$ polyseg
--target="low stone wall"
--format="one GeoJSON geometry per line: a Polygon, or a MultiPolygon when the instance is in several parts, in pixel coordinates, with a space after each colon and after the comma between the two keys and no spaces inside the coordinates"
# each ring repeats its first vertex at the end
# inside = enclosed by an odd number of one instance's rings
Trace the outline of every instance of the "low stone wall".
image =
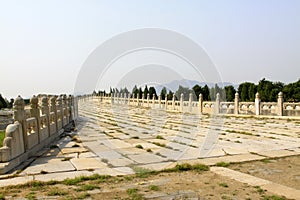
{"type": "Polygon", "coordinates": [[[260,97],[258,92],[256,95],[255,102],[240,102],[238,93],[235,94],[235,98],[234,102],[224,102],[220,100],[220,96],[218,93],[216,96],[216,101],[203,101],[202,94],[199,95],[199,101],[193,101],[193,96],[191,93],[189,96],[189,101],[185,101],[182,93],[179,101],[175,100],[175,96],[173,96],[172,100],[162,99],[159,95],[157,99],[154,98],[150,99],[149,96],[150,95],[144,96],[140,99],[137,97],[131,97],[130,94],[115,94],[103,96],[92,96],[87,95],[79,97],[79,100],[84,101],[90,98],[96,98],[100,101],[109,103],[114,104],[124,104],[134,106],[140,106],[144,107],[153,108],[165,109],[169,111],[173,111],[195,113],[220,114],[230,114],[259,115],[284,116],[300,116],[300,103],[291,103],[283,101],[283,95],[281,91],[278,95],[278,102],[261,102],[260,97]]]}
{"type": "Polygon", "coordinates": [[[63,95],[58,96],[50,95],[40,95],[36,96],[33,96],[30,101],[30,108],[25,108],[25,102],[20,96],[15,99],[13,108],[14,112],[13,117],[15,123],[8,125],[5,131],[5,138],[3,142],[3,147],[0,148],[0,174],[4,174],[19,165],[30,157],[34,155],[44,147],[49,144],[61,134],[64,132],[64,128],[75,121],[78,116],[78,108],[77,103],[78,99],[76,97],[63,95]]]}

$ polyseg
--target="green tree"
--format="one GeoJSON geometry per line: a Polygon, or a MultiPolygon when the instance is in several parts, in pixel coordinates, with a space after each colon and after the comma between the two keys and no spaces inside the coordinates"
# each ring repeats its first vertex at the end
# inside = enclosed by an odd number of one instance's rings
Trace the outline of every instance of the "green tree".
{"type": "Polygon", "coordinates": [[[139,99],[142,99],[143,93],[143,91],[141,87],[139,89],[138,96],[139,94],[139,99]]]}
{"type": "Polygon", "coordinates": [[[185,101],[188,100],[190,92],[191,93],[193,93],[193,90],[190,90],[189,88],[181,86],[180,84],[178,88],[178,89],[175,93],[176,98],[179,100],[181,96],[182,93],[183,95],[183,97],[185,101]]]}
{"type": "Polygon", "coordinates": [[[0,109],[5,108],[7,108],[7,104],[5,100],[0,93],[0,109]]]}
{"type": "Polygon", "coordinates": [[[150,99],[154,98],[153,97],[153,94],[156,99],[157,97],[156,91],[154,87],[150,87],[149,90],[150,99]]]}
{"type": "Polygon", "coordinates": [[[139,93],[139,91],[136,85],[135,85],[132,90],[132,96],[130,97],[135,98],[136,98],[139,93]]]}
{"type": "Polygon", "coordinates": [[[257,87],[254,83],[250,83],[250,84],[248,88],[248,93],[249,101],[253,102],[255,100],[255,96],[257,92],[257,87]]]}
{"type": "Polygon", "coordinates": [[[264,77],[263,79],[259,81],[258,87],[258,91],[260,95],[261,101],[266,102],[268,102],[270,98],[271,92],[273,88],[273,86],[272,82],[267,80],[264,77]]]}
{"type": "Polygon", "coordinates": [[[225,89],[226,96],[226,100],[230,102],[233,101],[234,101],[236,91],[232,85],[228,86],[225,86],[224,90],[225,89]]]}
{"type": "Polygon", "coordinates": [[[146,99],[149,92],[147,85],[145,85],[145,88],[143,93],[144,95],[145,100],[146,99]]]}
{"type": "Polygon", "coordinates": [[[208,86],[206,85],[205,85],[202,90],[203,95],[203,99],[204,101],[208,101],[211,100],[210,95],[210,91],[208,86]]]}
{"type": "Polygon", "coordinates": [[[167,93],[167,98],[168,100],[172,100],[174,93],[174,91],[173,93],[170,89],[168,95],[167,93]]]}
{"type": "Polygon", "coordinates": [[[163,87],[160,94],[161,95],[161,99],[164,100],[167,94],[167,90],[166,87],[163,87]]]}
{"type": "Polygon", "coordinates": [[[199,100],[199,94],[201,93],[203,96],[202,91],[203,93],[201,86],[200,86],[197,84],[192,88],[196,96],[197,100],[199,100]]]}
{"type": "Polygon", "coordinates": [[[238,88],[238,91],[241,101],[254,101],[256,91],[256,87],[255,84],[249,82],[245,82],[241,84],[240,84],[238,88]]]}
{"type": "Polygon", "coordinates": [[[223,99],[225,98],[225,90],[222,88],[217,85],[219,84],[215,84],[215,86],[211,88],[210,89],[211,100],[215,100],[216,99],[216,95],[219,93],[220,94],[220,98],[223,99]]]}
{"type": "Polygon", "coordinates": [[[299,102],[300,100],[300,78],[297,82],[286,84],[288,85],[284,85],[282,90],[283,92],[285,101],[294,102],[299,102]]]}

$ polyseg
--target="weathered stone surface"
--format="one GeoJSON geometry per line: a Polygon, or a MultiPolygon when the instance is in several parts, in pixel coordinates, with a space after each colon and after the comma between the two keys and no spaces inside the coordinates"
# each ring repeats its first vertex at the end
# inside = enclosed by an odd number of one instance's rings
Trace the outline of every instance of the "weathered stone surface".
{"type": "Polygon", "coordinates": [[[107,165],[99,160],[100,159],[94,158],[75,158],[70,160],[72,164],[73,164],[77,171],[78,170],[85,170],[92,169],[103,168],[107,167],[107,165]]]}
{"type": "Polygon", "coordinates": [[[290,156],[295,155],[299,155],[300,153],[300,152],[291,151],[287,150],[275,150],[271,151],[266,151],[260,152],[257,154],[264,156],[273,158],[280,157],[290,156]]]}
{"type": "Polygon", "coordinates": [[[110,159],[108,162],[108,163],[116,167],[126,166],[134,164],[136,164],[135,162],[127,158],[123,157],[124,158],[110,159]]]}
{"type": "Polygon", "coordinates": [[[153,163],[164,162],[162,161],[166,160],[161,157],[156,155],[145,153],[144,154],[130,155],[128,155],[129,158],[140,164],[144,164],[153,163]]]}
{"type": "Polygon", "coordinates": [[[238,181],[244,183],[248,184],[252,186],[259,186],[263,189],[269,190],[268,191],[281,196],[282,195],[286,197],[286,198],[295,199],[299,199],[300,195],[300,191],[289,187],[274,183],[270,181],[259,178],[243,173],[226,168],[220,167],[213,167],[209,168],[215,173],[220,175],[225,176],[238,181]]]}
{"type": "Polygon", "coordinates": [[[35,161],[21,173],[21,175],[36,174],[38,174],[42,172],[52,173],[55,172],[59,172],[74,171],[75,169],[72,164],[68,161],[62,161],[62,159],[53,158],[49,157],[43,157],[45,158],[40,158],[35,161]]]}
{"type": "Polygon", "coordinates": [[[110,168],[106,167],[108,168],[97,169],[93,171],[94,174],[107,175],[115,176],[122,175],[128,175],[136,173],[130,168],[128,167],[122,167],[110,168]]]}
{"type": "Polygon", "coordinates": [[[225,176],[238,181],[244,183],[248,184],[252,186],[262,186],[270,183],[272,182],[259,178],[243,173],[226,168],[222,167],[211,167],[210,170],[215,173],[220,175],[225,176]]]}
{"type": "Polygon", "coordinates": [[[90,158],[97,157],[97,155],[91,152],[83,152],[85,153],[80,153],[78,156],[78,158],[90,158]]]}
{"type": "Polygon", "coordinates": [[[107,159],[107,160],[112,159],[116,159],[124,157],[116,151],[114,150],[110,150],[108,151],[99,151],[95,152],[100,158],[107,159]]]}
{"type": "Polygon", "coordinates": [[[62,154],[66,154],[77,153],[88,152],[88,149],[87,149],[83,147],[74,147],[70,148],[62,148],[61,151],[62,154]]]}
{"type": "Polygon", "coordinates": [[[0,180],[0,186],[3,187],[13,185],[25,184],[26,183],[34,180],[33,177],[34,176],[23,176],[25,177],[20,177],[12,178],[8,179],[0,180]]]}
{"type": "Polygon", "coordinates": [[[142,165],[138,165],[138,167],[144,168],[152,170],[159,171],[165,169],[166,169],[174,167],[174,163],[172,162],[162,162],[160,163],[148,164],[142,165]]]}
{"type": "Polygon", "coordinates": [[[89,176],[93,175],[93,173],[89,171],[72,171],[70,172],[63,172],[44,174],[36,175],[34,176],[34,180],[41,181],[45,181],[45,182],[53,180],[58,181],[62,181],[68,178],[71,179],[82,176],[89,176]]]}

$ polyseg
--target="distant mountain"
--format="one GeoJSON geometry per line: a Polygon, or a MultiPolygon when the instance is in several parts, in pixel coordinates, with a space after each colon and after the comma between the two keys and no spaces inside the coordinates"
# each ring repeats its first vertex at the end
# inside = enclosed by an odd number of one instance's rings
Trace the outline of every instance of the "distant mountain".
{"type": "MultiPolygon", "coordinates": [[[[160,92],[164,86],[165,88],[166,86],[167,90],[171,90],[174,92],[178,90],[179,85],[190,88],[190,89],[197,84],[202,87],[206,85],[210,88],[215,86],[215,83],[209,82],[200,82],[195,80],[191,80],[183,79],[181,80],[175,80],[165,84],[157,85],[156,84],[155,88],[157,92],[157,93],[161,93],[160,92]]],[[[227,86],[232,85],[236,88],[235,89],[239,86],[238,85],[230,83],[231,82],[217,82],[218,86],[223,87],[227,86]]]]}

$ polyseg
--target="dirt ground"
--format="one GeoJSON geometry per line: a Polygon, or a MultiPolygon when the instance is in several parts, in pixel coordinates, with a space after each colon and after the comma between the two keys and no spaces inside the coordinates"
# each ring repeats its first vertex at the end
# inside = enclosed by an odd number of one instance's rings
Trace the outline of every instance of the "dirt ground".
{"type": "Polygon", "coordinates": [[[243,172],[248,174],[274,182],[280,184],[300,190],[300,156],[290,156],[292,157],[279,158],[277,159],[257,161],[247,163],[235,164],[228,167],[232,169],[243,172]]]}
{"type": "Polygon", "coordinates": [[[147,171],[139,173],[135,175],[115,177],[103,176],[97,176],[72,179],[60,183],[52,182],[44,183],[38,182],[34,182],[25,185],[19,186],[0,188],[1,197],[8,199],[15,199],[25,197],[28,199],[77,199],[84,199],[88,198],[93,199],[133,199],[137,200],[142,199],[266,199],[284,199],[263,190],[259,187],[255,187],[232,180],[228,178],[217,175],[210,171],[193,171],[165,172],[157,173],[153,174],[147,171]]]}

